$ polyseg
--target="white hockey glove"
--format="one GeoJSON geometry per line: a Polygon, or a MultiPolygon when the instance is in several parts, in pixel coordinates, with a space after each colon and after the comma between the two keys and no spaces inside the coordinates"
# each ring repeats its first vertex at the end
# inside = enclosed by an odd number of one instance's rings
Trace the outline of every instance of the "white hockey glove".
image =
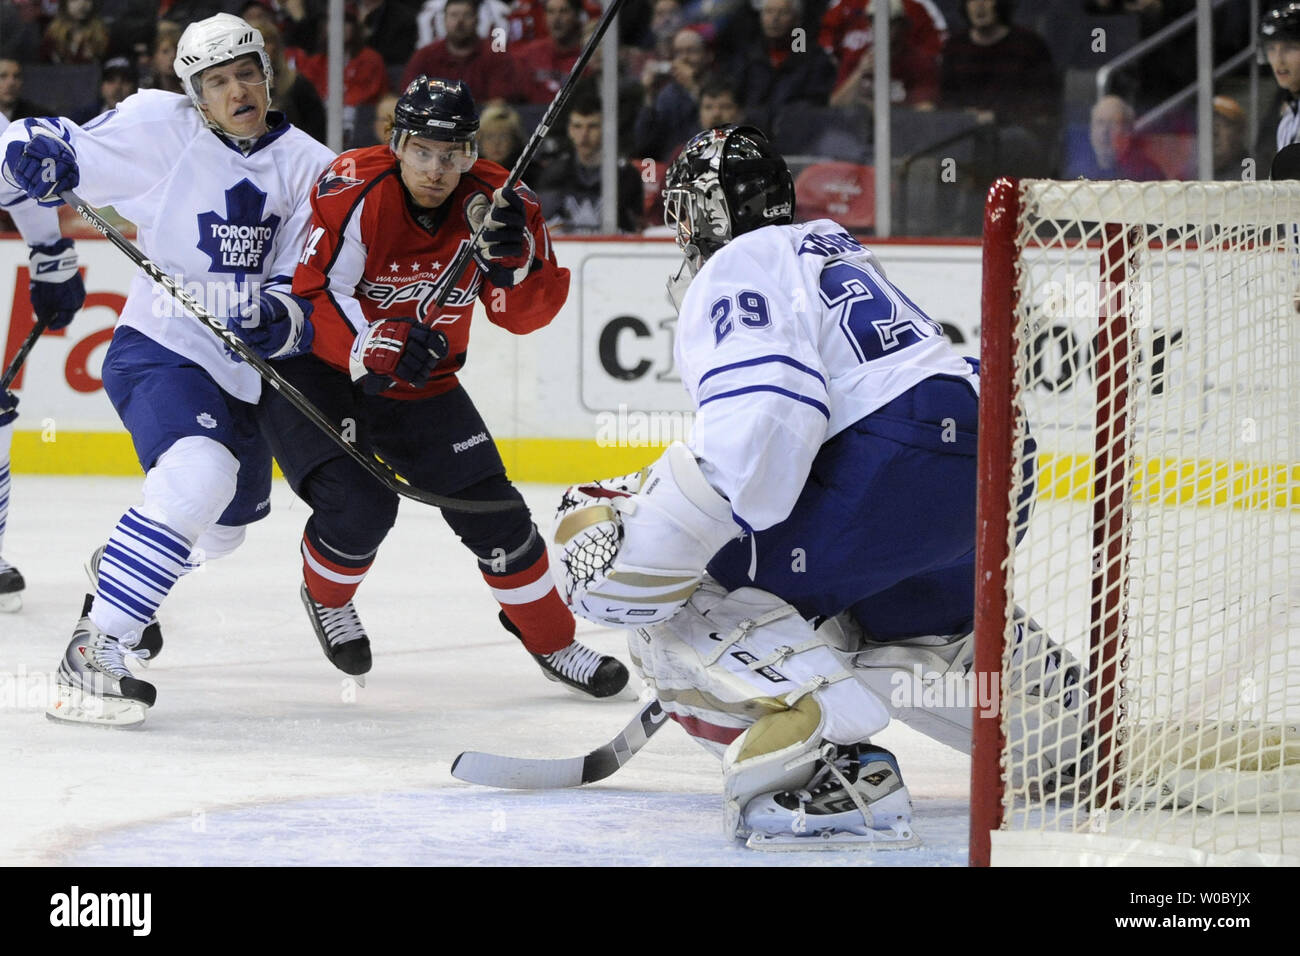
{"type": "Polygon", "coordinates": [[[741,533],[727,501],[707,483],[692,453],[682,443],[673,443],[658,460],[639,474],[567,488],[556,516],[551,538],[559,551],[552,566],[559,592],[574,613],[599,624],[635,627],[669,618],[682,607],[701,582],[707,563],[724,544],[741,533]]]}

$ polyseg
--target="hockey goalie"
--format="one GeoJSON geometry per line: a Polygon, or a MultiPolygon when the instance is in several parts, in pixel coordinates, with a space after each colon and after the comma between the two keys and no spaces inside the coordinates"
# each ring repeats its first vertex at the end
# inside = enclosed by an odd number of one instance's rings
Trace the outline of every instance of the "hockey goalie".
{"type": "MultiPolygon", "coordinates": [[[[560,592],[575,613],[600,624],[630,628],[630,656],[664,708],[692,737],[722,758],[725,831],[755,848],[915,847],[911,801],[896,755],[870,741],[895,717],[952,746],[968,751],[973,700],[926,707],[923,694],[899,693],[902,680],[942,681],[969,673],[972,657],[978,365],[955,354],[937,324],[886,278],[873,254],[830,219],[793,225],[794,189],[788,166],[756,128],[731,126],[703,131],[688,143],[666,174],[665,217],[686,257],[668,288],[679,313],[675,358],[697,413],[691,444],[675,444],[642,473],[567,489],[552,534],[560,592]]],[[[1007,688],[1012,719],[1037,721],[1042,733],[1070,737],[1082,702],[1078,665],[1022,613],[1016,652],[1028,661],[1023,686],[1007,688]]],[[[1074,751],[1064,738],[1051,751],[1064,780],[1074,751]]]]}

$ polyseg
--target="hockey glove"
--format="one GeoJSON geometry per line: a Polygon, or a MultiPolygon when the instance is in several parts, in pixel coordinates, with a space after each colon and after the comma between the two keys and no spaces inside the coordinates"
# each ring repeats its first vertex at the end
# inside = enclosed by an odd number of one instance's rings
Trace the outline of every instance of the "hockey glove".
{"type": "Polygon", "coordinates": [[[5,390],[0,392],[0,429],[14,422],[17,417],[17,408],[19,401],[18,397],[11,392],[5,390]]]}
{"type": "Polygon", "coordinates": [[[449,352],[449,344],[445,334],[409,319],[375,320],[355,341],[350,354],[350,368],[353,381],[360,381],[365,392],[373,396],[396,384],[419,388],[427,383],[437,365],[449,352]]]}
{"type": "Polygon", "coordinates": [[[76,188],[79,183],[79,174],[75,153],[69,144],[40,120],[27,120],[31,139],[27,142],[14,141],[7,146],[4,158],[5,178],[32,199],[45,206],[61,205],[60,192],[76,188]]]}
{"type": "Polygon", "coordinates": [[[536,206],[535,200],[527,199],[513,189],[507,190],[498,189],[494,194],[491,205],[483,194],[478,194],[471,198],[467,207],[467,220],[477,235],[474,252],[475,259],[491,284],[500,288],[510,288],[523,281],[530,273],[534,258],[535,242],[527,226],[528,205],[536,206]]]}
{"type": "Polygon", "coordinates": [[[638,627],[672,617],[701,583],[706,565],[713,555],[741,530],[732,517],[729,503],[709,485],[688,447],[674,442],[656,462],[640,473],[567,489],[561,502],[551,535],[560,559],[552,567],[560,595],[575,614],[599,624],[638,627]]]}
{"type": "Polygon", "coordinates": [[[308,320],[313,308],[310,301],[280,290],[264,291],[242,313],[233,326],[237,334],[263,359],[284,359],[309,352],[314,336],[314,328],[308,320]]]}
{"type": "Polygon", "coordinates": [[[72,239],[63,239],[53,244],[32,246],[29,259],[29,296],[37,319],[46,321],[48,330],[56,331],[66,327],[82,307],[86,295],[83,281],[79,271],[76,251],[72,239]]]}

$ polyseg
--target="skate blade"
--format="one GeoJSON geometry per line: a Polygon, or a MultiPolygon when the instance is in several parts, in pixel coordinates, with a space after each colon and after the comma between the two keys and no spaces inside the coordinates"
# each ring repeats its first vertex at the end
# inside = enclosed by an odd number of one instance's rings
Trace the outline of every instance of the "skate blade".
{"type": "Polygon", "coordinates": [[[148,707],[140,702],[121,698],[111,698],[85,694],[73,688],[59,686],[56,700],[45,712],[48,719],[55,722],[96,726],[110,728],[127,729],[137,727],[144,722],[148,707]]]}
{"type": "Polygon", "coordinates": [[[22,607],[22,599],[20,593],[0,594],[0,613],[13,613],[19,611],[22,607]]]}
{"type": "Polygon", "coordinates": [[[869,830],[865,834],[827,830],[808,835],[762,833],[757,831],[752,832],[745,845],[750,849],[766,851],[810,851],[845,850],[864,851],[899,850],[919,847],[922,842],[919,836],[906,825],[892,830],[869,830]]]}

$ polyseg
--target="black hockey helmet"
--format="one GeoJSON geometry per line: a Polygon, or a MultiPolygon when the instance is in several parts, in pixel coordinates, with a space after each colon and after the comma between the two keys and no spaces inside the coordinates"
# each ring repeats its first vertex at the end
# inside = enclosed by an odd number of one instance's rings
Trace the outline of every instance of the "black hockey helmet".
{"type": "Polygon", "coordinates": [[[1272,9],[1261,16],[1259,31],[1261,43],[1265,43],[1271,40],[1279,40],[1300,42],[1300,2],[1288,2],[1272,9]]]}
{"type": "Polygon", "coordinates": [[[478,112],[468,86],[463,80],[451,81],[421,75],[411,82],[398,100],[394,110],[393,132],[395,137],[401,132],[441,141],[466,142],[475,140],[479,125],[478,112]]]}
{"type": "Polygon", "coordinates": [[[795,199],[793,179],[784,159],[772,149],[765,135],[755,127],[730,125],[703,131],[688,141],[665,175],[665,223],[676,230],[678,246],[697,249],[701,263],[737,236],[767,225],[793,223],[795,199]]]}

